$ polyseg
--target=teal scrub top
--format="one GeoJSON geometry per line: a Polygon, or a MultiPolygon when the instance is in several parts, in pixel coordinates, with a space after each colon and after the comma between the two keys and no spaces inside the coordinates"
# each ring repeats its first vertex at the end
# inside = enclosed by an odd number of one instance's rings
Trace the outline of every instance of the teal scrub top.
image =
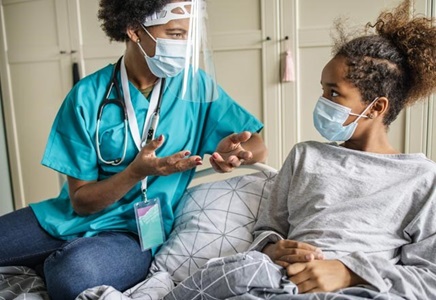
{"type": "MultiPolygon", "coordinates": [[[[77,179],[87,181],[105,179],[125,169],[133,160],[138,152],[129,129],[126,159],[118,166],[107,165],[98,159],[96,149],[96,122],[99,105],[105,97],[107,87],[110,81],[113,65],[108,66],[86,77],[77,83],[66,97],[57,115],[51,130],[43,157],[42,164],[59,172],[77,179]]],[[[183,74],[166,79],[161,107],[160,121],[155,135],[164,134],[166,141],[156,152],[157,157],[165,157],[183,150],[190,150],[193,155],[202,155],[213,153],[219,141],[231,133],[244,131],[259,132],[263,127],[262,123],[233,100],[218,86],[219,98],[211,102],[182,100],[178,98],[183,79],[183,74]]],[[[137,233],[137,228],[134,210],[134,204],[142,200],[140,182],[121,199],[98,213],[87,216],[79,216],[73,209],[70,202],[67,183],[65,183],[58,197],[30,205],[41,225],[52,236],[66,240],[78,237],[93,236],[103,231],[120,231],[137,233]]],[[[149,176],[147,197],[160,199],[165,233],[169,235],[174,219],[174,209],[189,183],[195,170],[191,170],[164,176],[149,176]]],[[[123,151],[123,143],[125,136],[122,112],[117,105],[112,104],[105,107],[101,120],[100,131],[101,154],[106,161],[120,157],[123,151]]],[[[129,88],[138,123],[138,127],[141,132],[150,102],[130,83],[129,88]]],[[[206,77],[204,77],[204,90],[198,93],[201,97],[206,96],[206,77]]]]}

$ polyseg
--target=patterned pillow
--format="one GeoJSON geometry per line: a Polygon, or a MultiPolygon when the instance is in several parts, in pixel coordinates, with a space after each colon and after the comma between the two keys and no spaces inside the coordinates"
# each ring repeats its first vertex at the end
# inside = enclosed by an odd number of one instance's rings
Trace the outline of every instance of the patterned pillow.
{"type": "Polygon", "coordinates": [[[246,251],[253,241],[252,232],[253,226],[256,221],[261,201],[265,201],[268,198],[277,172],[264,171],[247,175],[234,177],[225,180],[201,184],[187,190],[178,205],[175,212],[175,221],[173,229],[168,239],[157,253],[151,267],[151,274],[160,271],[167,271],[177,284],[192,274],[205,264],[209,259],[226,256],[246,251]]]}

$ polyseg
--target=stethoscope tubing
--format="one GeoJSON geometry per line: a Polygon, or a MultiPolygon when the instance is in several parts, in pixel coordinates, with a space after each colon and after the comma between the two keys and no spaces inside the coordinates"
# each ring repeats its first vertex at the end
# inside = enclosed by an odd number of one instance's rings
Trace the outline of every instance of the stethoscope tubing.
{"type": "Polygon", "coordinates": [[[117,78],[116,77],[116,72],[119,71],[122,57],[117,62],[112,72],[111,79],[106,92],[105,97],[100,104],[97,115],[96,134],[96,145],[97,155],[100,160],[107,165],[111,165],[116,166],[121,164],[124,160],[126,155],[127,149],[128,122],[128,116],[126,110],[125,104],[121,95],[117,78]],[[120,107],[123,113],[124,127],[124,137],[122,156],[113,160],[105,160],[101,154],[100,131],[100,125],[105,106],[109,104],[114,104],[120,107]],[[111,99],[110,97],[111,91],[115,87],[116,98],[111,99]]]}
{"type": "MultiPolygon", "coordinates": [[[[96,134],[96,147],[98,159],[108,165],[116,166],[121,164],[125,158],[127,150],[128,131],[129,125],[129,120],[124,97],[121,97],[120,86],[117,79],[117,72],[120,72],[120,67],[123,57],[120,57],[115,66],[112,72],[111,78],[105,94],[105,97],[100,104],[97,115],[96,134]],[[114,104],[120,107],[123,113],[124,125],[124,138],[122,156],[113,160],[106,160],[102,157],[99,131],[100,129],[100,122],[103,115],[104,107],[109,104],[114,104]],[[110,98],[110,95],[113,88],[115,88],[116,98],[110,98]]],[[[141,143],[141,147],[143,147],[154,139],[160,116],[160,111],[164,88],[165,78],[160,78],[161,81],[158,99],[155,110],[152,114],[149,123],[149,125],[146,137],[141,143]]]]}

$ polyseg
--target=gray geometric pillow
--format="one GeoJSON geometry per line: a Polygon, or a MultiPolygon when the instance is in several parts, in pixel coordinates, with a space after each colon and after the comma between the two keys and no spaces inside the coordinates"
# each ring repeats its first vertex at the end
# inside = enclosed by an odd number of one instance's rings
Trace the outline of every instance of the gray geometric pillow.
{"type": "Polygon", "coordinates": [[[209,259],[226,256],[246,251],[253,241],[252,230],[258,215],[258,211],[261,202],[267,200],[271,191],[276,172],[264,171],[247,175],[239,176],[224,180],[197,185],[187,190],[178,205],[175,212],[175,221],[173,229],[168,239],[157,253],[150,269],[151,273],[166,270],[177,284],[192,274],[205,264],[209,259]]]}

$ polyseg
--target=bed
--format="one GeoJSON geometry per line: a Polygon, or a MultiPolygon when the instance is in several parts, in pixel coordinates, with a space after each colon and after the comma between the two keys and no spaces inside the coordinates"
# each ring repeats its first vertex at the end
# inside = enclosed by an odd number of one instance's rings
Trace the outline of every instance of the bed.
{"type": "MultiPolygon", "coordinates": [[[[266,203],[274,183],[277,173],[275,169],[261,164],[257,164],[244,170],[242,175],[239,171],[229,177],[219,176],[208,170],[202,170],[184,194],[175,212],[175,222],[172,232],[155,256],[146,280],[125,291],[119,291],[110,286],[97,286],[84,291],[75,300],[128,300],[132,299],[151,300],[229,299],[233,300],[286,299],[318,300],[325,299],[359,300],[368,299],[388,300],[403,299],[390,293],[377,291],[369,286],[355,286],[331,293],[313,294],[299,294],[295,285],[287,279],[284,270],[276,265],[265,254],[249,250],[253,241],[252,230],[262,203],[266,203]]],[[[25,299],[34,300],[49,299],[43,280],[31,269],[24,267],[0,267],[0,300],[25,299]]]]}
{"type": "MultiPolygon", "coordinates": [[[[252,231],[260,206],[268,197],[277,173],[275,169],[263,164],[257,164],[250,166],[246,166],[240,171],[235,172],[231,177],[215,174],[210,168],[197,171],[196,177],[182,198],[175,212],[176,217],[174,227],[169,237],[155,256],[148,278],[127,291],[118,291],[109,286],[100,286],[84,291],[77,299],[161,299],[170,292],[184,280],[195,274],[212,259],[233,256],[247,251],[252,241],[252,231]]],[[[43,280],[37,276],[34,270],[20,266],[13,267],[0,267],[0,300],[7,299],[27,299],[34,300],[49,299],[43,280]]],[[[189,297],[182,296],[176,299],[192,299],[189,297]]]]}

